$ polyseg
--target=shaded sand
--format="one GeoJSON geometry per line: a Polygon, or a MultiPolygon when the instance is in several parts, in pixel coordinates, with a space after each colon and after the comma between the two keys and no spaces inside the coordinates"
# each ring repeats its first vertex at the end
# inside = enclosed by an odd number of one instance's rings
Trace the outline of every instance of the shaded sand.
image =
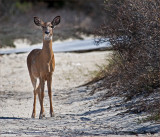
{"type": "Polygon", "coordinates": [[[91,88],[85,86],[77,87],[87,82],[92,76],[92,72],[98,70],[97,65],[101,65],[106,62],[106,56],[109,57],[110,52],[91,52],[89,53],[59,53],[55,54],[56,62],[56,67],[55,72],[53,76],[53,104],[55,115],[55,117],[50,118],[49,113],[49,102],[46,87],[45,90],[45,96],[44,103],[46,118],[40,120],[38,119],[39,111],[39,103],[37,100],[37,110],[36,119],[31,119],[32,108],[33,104],[33,95],[32,91],[33,89],[29,77],[27,69],[26,60],[27,54],[15,54],[0,56],[0,104],[0,136],[7,136],[11,135],[18,136],[23,136],[27,135],[32,136],[83,136],[81,135],[89,136],[93,135],[97,136],[116,135],[126,135],[139,134],[139,136],[144,136],[143,133],[146,136],[151,136],[144,133],[157,133],[153,136],[159,136],[160,128],[160,124],[156,124],[152,122],[139,123],[138,119],[145,117],[145,114],[132,114],[127,113],[127,110],[121,103],[123,99],[119,97],[112,97],[104,101],[98,102],[97,99],[106,93],[107,89],[100,92],[98,92],[91,96],[89,93],[91,92],[91,88]]]}

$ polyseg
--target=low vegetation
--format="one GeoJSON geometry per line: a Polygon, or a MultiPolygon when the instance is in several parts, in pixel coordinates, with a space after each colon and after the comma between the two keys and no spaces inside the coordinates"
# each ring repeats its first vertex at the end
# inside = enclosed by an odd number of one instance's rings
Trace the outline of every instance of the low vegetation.
{"type": "Polygon", "coordinates": [[[113,57],[109,60],[110,64],[100,70],[96,76],[93,81],[102,80],[101,84],[97,85],[99,86],[94,89],[100,88],[99,89],[109,88],[110,90],[106,94],[105,98],[112,95],[119,95],[125,97],[126,101],[130,101],[136,98],[141,97],[142,99],[130,106],[132,110],[137,113],[145,111],[152,112],[156,115],[158,114],[159,116],[156,116],[156,120],[160,115],[160,52],[160,5],[160,1],[156,0],[145,0],[141,1],[137,0],[123,0],[119,1],[113,0],[105,0],[105,11],[107,15],[110,15],[110,19],[112,22],[108,23],[104,23],[96,33],[96,37],[100,37],[94,41],[98,44],[109,40],[113,48],[113,57]],[[148,100],[148,97],[152,95],[154,100],[148,100]],[[132,109],[133,107],[137,109],[132,109]]]}

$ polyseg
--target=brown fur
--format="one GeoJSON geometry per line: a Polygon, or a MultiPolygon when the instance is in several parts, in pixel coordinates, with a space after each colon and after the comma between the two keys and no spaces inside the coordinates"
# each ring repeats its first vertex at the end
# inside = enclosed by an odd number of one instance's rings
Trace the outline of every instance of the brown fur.
{"type": "MultiPolygon", "coordinates": [[[[52,94],[51,90],[52,78],[53,71],[54,73],[55,63],[54,54],[52,48],[52,40],[45,40],[44,36],[46,31],[44,27],[46,27],[49,31],[49,35],[52,35],[53,31],[53,29],[49,26],[47,26],[52,24],[49,22],[45,23],[40,20],[41,25],[43,28],[43,48],[41,49],[35,49],[30,52],[27,58],[27,64],[30,77],[34,90],[34,98],[33,109],[32,118],[35,118],[36,112],[36,96],[38,92],[38,94],[41,108],[39,118],[43,118],[45,116],[44,111],[43,103],[44,95],[44,89],[45,81],[47,81],[48,93],[50,101],[50,115],[53,116],[54,116],[54,114],[52,104],[52,94]],[[36,84],[37,82],[37,78],[40,81],[38,86],[38,88],[36,84]]],[[[35,24],[37,25],[37,21],[35,24]]],[[[39,24],[38,25],[39,27],[39,24]]]]}

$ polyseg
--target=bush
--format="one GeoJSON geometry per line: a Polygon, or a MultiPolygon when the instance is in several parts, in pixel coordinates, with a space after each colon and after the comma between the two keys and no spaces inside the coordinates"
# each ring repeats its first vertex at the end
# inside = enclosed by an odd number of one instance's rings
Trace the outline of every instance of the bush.
{"type": "MultiPolygon", "coordinates": [[[[111,16],[112,22],[103,24],[100,28],[95,35],[100,37],[94,41],[98,44],[109,40],[113,48],[114,52],[111,63],[102,71],[103,73],[99,79],[103,79],[103,87],[109,87],[111,90],[110,94],[125,95],[127,98],[127,100],[142,94],[148,95],[154,92],[159,92],[160,84],[160,13],[160,0],[142,0],[144,1],[136,0],[122,0],[117,2],[116,0],[106,1],[105,7],[107,16],[111,16]],[[113,14],[107,14],[111,12],[113,14]]],[[[109,92],[105,95],[108,96],[109,92]]]]}

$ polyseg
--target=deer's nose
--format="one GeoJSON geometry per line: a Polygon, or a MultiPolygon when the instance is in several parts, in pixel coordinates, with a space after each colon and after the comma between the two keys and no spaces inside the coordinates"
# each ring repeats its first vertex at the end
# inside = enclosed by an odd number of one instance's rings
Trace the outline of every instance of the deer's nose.
{"type": "Polygon", "coordinates": [[[45,34],[49,34],[49,31],[45,31],[45,34]]]}

